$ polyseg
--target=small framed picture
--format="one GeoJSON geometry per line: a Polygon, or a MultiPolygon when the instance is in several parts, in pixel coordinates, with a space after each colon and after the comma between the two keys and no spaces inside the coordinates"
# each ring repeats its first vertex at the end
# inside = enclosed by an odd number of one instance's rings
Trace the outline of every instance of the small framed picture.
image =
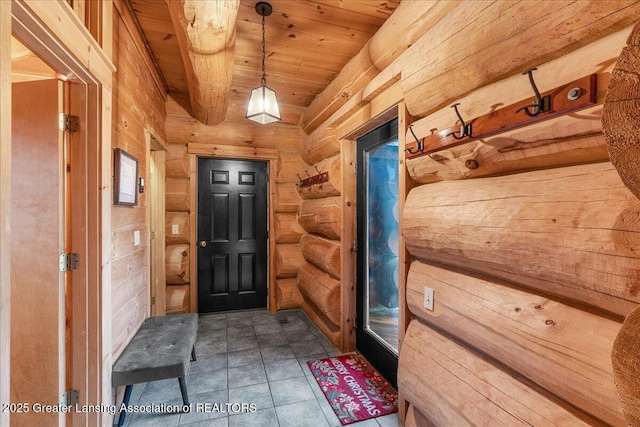
{"type": "Polygon", "coordinates": [[[116,148],[114,155],[114,204],[120,205],[131,206],[137,205],[138,163],[137,159],[121,149],[116,148]]]}

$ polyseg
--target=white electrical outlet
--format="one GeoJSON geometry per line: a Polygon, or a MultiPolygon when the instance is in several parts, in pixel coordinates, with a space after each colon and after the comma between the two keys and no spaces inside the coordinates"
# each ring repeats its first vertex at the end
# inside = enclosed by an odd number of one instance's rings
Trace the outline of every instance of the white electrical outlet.
{"type": "Polygon", "coordinates": [[[139,230],[135,230],[134,233],[134,246],[136,246],[140,245],[141,241],[140,235],[140,231],[139,230]]]}
{"type": "Polygon", "coordinates": [[[428,310],[433,311],[434,309],[434,290],[430,288],[426,287],[424,289],[424,307],[428,310]]]}
{"type": "Polygon", "coordinates": [[[172,234],[174,235],[178,235],[179,233],[179,225],[177,224],[172,224],[172,234]]]}

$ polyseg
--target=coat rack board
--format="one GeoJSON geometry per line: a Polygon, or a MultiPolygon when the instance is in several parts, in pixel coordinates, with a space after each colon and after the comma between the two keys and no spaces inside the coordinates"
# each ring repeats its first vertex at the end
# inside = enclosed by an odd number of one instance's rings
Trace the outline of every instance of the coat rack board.
{"type": "Polygon", "coordinates": [[[415,141],[407,142],[405,150],[408,158],[418,157],[469,142],[495,135],[580,110],[588,107],[597,104],[597,73],[587,76],[543,93],[539,93],[536,87],[530,70],[522,74],[527,74],[536,96],[535,101],[526,100],[501,108],[467,122],[463,121],[456,104],[452,105],[461,124],[431,134],[419,140],[414,134],[415,141]]]}

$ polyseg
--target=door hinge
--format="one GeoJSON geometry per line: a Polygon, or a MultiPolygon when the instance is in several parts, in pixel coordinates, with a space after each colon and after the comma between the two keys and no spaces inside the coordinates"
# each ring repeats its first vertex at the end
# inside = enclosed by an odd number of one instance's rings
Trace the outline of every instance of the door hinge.
{"type": "Polygon", "coordinates": [[[353,328],[356,329],[357,329],[357,314],[355,314],[354,317],[353,328]]]}
{"type": "Polygon", "coordinates": [[[79,268],[79,253],[66,253],[60,255],[60,261],[59,259],[60,266],[60,270],[63,271],[75,270],[79,268]]]}
{"type": "Polygon", "coordinates": [[[351,252],[354,253],[356,253],[358,249],[357,242],[357,240],[354,240],[352,244],[351,252]]]}
{"type": "Polygon", "coordinates": [[[64,406],[73,406],[78,404],[79,402],[79,390],[71,389],[73,390],[67,390],[62,396],[62,400],[61,404],[64,406]]]}
{"type": "Polygon", "coordinates": [[[150,234],[150,240],[154,240],[155,238],[155,231],[151,231],[150,234]]]}
{"type": "Polygon", "coordinates": [[[79,131],[80,127],[79,118],[80,117],[66,114],[60,114],[59,119],[59,125],[61,131],[66,131],[74,133],[79,131]]]}
{"type": "Polygon", "coordinates": [[[151,304],[152,306],[156,304],[156,297],[151,297],[151,304]]]}

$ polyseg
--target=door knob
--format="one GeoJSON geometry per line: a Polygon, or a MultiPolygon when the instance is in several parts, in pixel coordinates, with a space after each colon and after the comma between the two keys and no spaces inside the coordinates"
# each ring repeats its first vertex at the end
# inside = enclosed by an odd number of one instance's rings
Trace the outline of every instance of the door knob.
{"type": "Polygon", "coordinates": [[[199,243],[199,246],[203,248],[207,246],[207,242],[205,240],[201,240],[199,243]]]}

